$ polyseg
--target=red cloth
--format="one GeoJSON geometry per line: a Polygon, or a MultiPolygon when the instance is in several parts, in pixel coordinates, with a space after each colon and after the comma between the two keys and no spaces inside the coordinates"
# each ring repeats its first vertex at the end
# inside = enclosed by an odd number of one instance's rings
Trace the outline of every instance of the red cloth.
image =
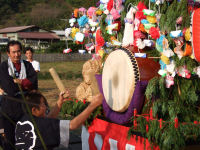
{"type": "MultiPolygon", "coordinates": [[[[22,79],[21,85],[22,89],[32,89],[32,83],[26,78],[24,79],[22,79]]],[[[13,63],[15,68],[16,68],[16,71],[20,73],[21,67],[21,63],[13,63]]]]}
{"type": "Polygon", "coordinates": [[[15,67],[17,72],[20,72],[21,68],[21,63],[12,63],[14,64],[14,68],[15,67]]]}
{"type": "Polygon", "coordinates": [[[121,27],[121,22],[119,21],[114,21],[113,24],[117,23],[118,25],[117,29],[113,29],[113,31],[120,31],[121,27]]]}
{"type": "Polygon", "coordinates": [[[135,147],[135,150],[149,150],[153,149],[155,150],[159,150],[159,147],[155,145],[154,144],[151,148],[150,142],[147,139],[140,136],[134,135],[130,137],[130,139],[127,138],[129,127],[124,126],[112,123],[99,119],[95,119],[88,129],[87,132],[88,132],[87,136],[84,136],[84,131],[83,133],[83,137],[86,138],[88,137],[88,141],[89,147],[90,150],[95,150],[99,149],[104,150],[109,150],[115,147],[115,149],[120,150],[125,150],[126,148],[126,146],[130,145],[133,147],[135,147]],[[112,141],[116,141],[117,142],[109,143],[112,141]],[[116,147],[112,145],[116,143],[116,147]],[[97,135],[101,135],[99,136],[97,138],[97,135]],[[88,136],[89,134],[89,138],[88,136]],[[96,139],[96,143],[95,141],[96,139]],[[144,143],[145,141],[145,145],[144,143]]]}
{"type": "Polygon", "coordinates": [[[32,89],[32,84],[29,80],[25,78],[26,79],[22,79],[22,84],[21,82],[22,89],[32,89]]]}

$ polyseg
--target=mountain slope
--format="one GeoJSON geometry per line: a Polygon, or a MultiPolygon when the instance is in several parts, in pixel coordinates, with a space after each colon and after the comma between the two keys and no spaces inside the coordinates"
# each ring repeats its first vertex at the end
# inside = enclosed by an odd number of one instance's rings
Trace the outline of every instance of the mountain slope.
{"type": "Polygon", "coordinates": [[[60,19],[69,19],[74,9],[74,8],[78,8],[83,7],[87,8],[91,6],[94,6],[95,2],[95,0],[91,1],[91,0],[87,1],[79,0],[28,0],[30,1],[24,0],[0,0],[0,17],[1,15],[0,24],[0,28],[2,28],[12,26],[31,25],[33,24],[49,30],[54,29],[64,29],[67,24],[67,22],[60,19]]]}

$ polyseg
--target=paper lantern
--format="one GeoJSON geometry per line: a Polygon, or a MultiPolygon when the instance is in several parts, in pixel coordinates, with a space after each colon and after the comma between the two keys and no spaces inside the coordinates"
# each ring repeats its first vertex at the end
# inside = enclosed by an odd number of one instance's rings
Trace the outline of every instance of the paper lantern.
{"type": "Polygon", "coordinates": [[[200,8],[196,10],[195,10],[192,16],[192,41],[193,51],[195,58],[199,63],[200,61],[200,8]]]}

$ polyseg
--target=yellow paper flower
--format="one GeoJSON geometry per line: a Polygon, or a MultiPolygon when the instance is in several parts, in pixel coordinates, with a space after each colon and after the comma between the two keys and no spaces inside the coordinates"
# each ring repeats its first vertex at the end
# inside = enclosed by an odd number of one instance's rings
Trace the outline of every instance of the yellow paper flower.
{"type": "Polygon", "coordinates": [[[99,8],[96,12],[96,15],[102,15],[102,12],[99,8]]]}
{"type": "Polygon", "coordinates": [[[155,16],[148,16],[150,15],[146,16],[146,18],[149,22],[150,23],[156,23],[157,21],[155,16]]]}
{"type": "Polygon", "coordinates": [[[168,57],[162,54],[161,56],[161,60],[167,65],[170,64],[170,61],[168,57]]]}
{"type": "Polygon", "coordinates": [[[102,50],[101,48],[98,52],[101,58],[102,56],[103,58],[104,52],[103,48],[102,50]]]}
{"type": "Polygon", "coordinates": [[[191,39],[190,30],[190,28],[187,28],[185,32],[185,40],[188,41],[191,39]]]}
{"type": "Polygon", "coordinates": [[[73,27],[71,33],[71,37],[74,39],[77,32],[79,32],[79,28],[77,28],[73,27]]]}

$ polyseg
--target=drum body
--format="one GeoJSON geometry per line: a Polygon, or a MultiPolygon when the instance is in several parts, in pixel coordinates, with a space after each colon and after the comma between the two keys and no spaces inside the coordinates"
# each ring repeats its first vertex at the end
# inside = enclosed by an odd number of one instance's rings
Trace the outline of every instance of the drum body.
{"type": "Polygon", "coordinates": [[[196,10],[195,10],[192,15],[192,41],[193,53],[195,57],[195,58],[199,63],[200,61],[200,47],[199,49],[200,45],[200,8],[196,10]]]}
{"type": "Polygon", "coordinates": [[[129,49],[118,49],[110,53],[105,62],[102,75],[102,83],[103,93],[106,101],[110,108],[114,111],[119,112],[123,112],[127,110],[132,99],[133,94],[137,83],[137,81],[148,81],[152,78],[158,75],[157,73],[160,67],[158,63],[151,59],[145,58],[134,58],[134,53],[138,51],[132,47],[127,48],[129,49]]]}

